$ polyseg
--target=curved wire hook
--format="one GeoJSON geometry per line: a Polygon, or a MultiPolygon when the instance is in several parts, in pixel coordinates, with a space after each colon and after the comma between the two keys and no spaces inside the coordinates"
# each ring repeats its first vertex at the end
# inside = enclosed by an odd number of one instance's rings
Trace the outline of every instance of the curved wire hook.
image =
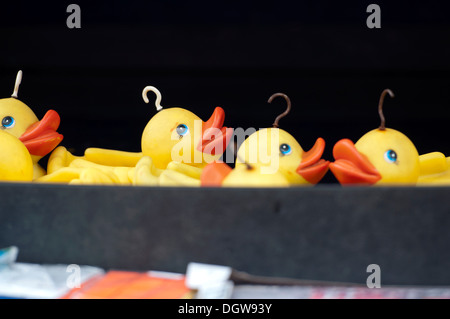
{"type": "Polygon", "coordinates": [[[389,89],[385,89],[381,94],[378,106],[378,110],[381,122],[380,127],[379,125],[379,130],[384,130],[386,129],[385,124],[385,119],[382,108],[383,108],[384,99],[387,93],[388,94],[389,94],[391,98],[394,98],[395,96],[393,92],[389,89]]]}
{"type": "Polygon", "coordinates": [[[285,99],[287,104],[287,108],[284,112],[277,116],[272,126],[275,128],[276,128],[280,127],[278,123],[280,119],[284,117],[290,112],[291,108],[291,102],[289,98],[286,94],[282,93],[275,93],[269,98],[268,103],[270,103],[272,102],[274,98],[279,97],[279,96],[284,98],[285,99]]]}
{"type": "Polygon", "coordinates": [[[23,73],[22,70],[19,70],[17,74],[14,89],[13,94],[10,96],[17,99],[18,98],[18,94],[20,83],[21,85],[22,77],[23,73]]]}
{"type": "Polygon", "coordinates": [[[147,94],[149,91],[154,92],[156,95],[155,105],[158,112],[164,108],[160,105],[162,98],[162,96],[160,92],[156,87],[152,86],[147,86],[143,89],[142,96],[145,103],[149,103],[149,98],[148,100],[147,94]]]}

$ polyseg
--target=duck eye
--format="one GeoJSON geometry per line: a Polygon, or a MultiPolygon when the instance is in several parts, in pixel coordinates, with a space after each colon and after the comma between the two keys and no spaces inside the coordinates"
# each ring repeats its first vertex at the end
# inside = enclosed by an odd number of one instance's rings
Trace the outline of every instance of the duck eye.
{"type": "Polygon", "coordinates": [[[292,151],[291,147],[289,146],[291,145],[285,144],[281,144],[280,147],[280,151],[282,155],[289,155],[292,151]]]}
{"type": "Polygon", "coordinates": [[[11,128],[15,125],[15,121],[13,117],[9,116],[7,116],[2,119],[2,126],[4,129],[11,128]]]}
{"type": "Polygon", "coordinates": [[[397,160],[397,153],[393,150],[389,150],[385,152],[384,156],[385,160],[389,163],[395,163],[397,160]]]}
{"type": "Polygon", "coordinates": [[[181,137],[185,135],[189,132],[189,128],[185,124],[181,124],[177,126],[176,130],[177,134],[181,137]]]}

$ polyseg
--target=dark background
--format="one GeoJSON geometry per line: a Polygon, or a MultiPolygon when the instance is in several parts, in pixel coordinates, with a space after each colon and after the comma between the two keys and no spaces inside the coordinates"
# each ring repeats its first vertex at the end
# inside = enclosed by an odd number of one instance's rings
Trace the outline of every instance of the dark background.
{"type": "MultiPolygon", "coordinates": [[[[291,113],[280,121],[280,127],[294,135],[306,151],[312,146],[317,137],[323,137],[328,142],[324,158],[332,159],[332,145],[341,138],[348,137],[355,141],[366,132],[379,126],[377,107],[380,92],[387,87],[396,93],[395,99],[385,98],[386,125],[408,135],[421,153],[438,150],[450,156],[448,126],[450,119],[450,6],[443,1],[376,1],[381,8],[381,29],[368,29],[366,7],[374,1],[225,1],[75,1],[81,8],[81,29],[69,29],[66,25],[68,1],[9,2],[0,4],[0,97],[10,97],[17,71],[22,68],[24,76],[18,96],[41,118],[49,108],[57,110],[62,118],[60,132],[65,136],[62,145],[81,155],[86,147],[100,147],[139,151],[142,130],[155,111],[154,105],[142,102],[141,91],[147,85],[154,85],[163,93],[162,106],[180,106],[190,109],[206,121],[215,106],[222,106],[226,112],[225,125],[232,127],[268,127],[285,107],[284,101],[277,100],[271,105],[266,102],[272,93],[283,92],[290,96],[293,106],[291,113]]],[[[322,182],[335,182],[330,172],[322,182]]]]}

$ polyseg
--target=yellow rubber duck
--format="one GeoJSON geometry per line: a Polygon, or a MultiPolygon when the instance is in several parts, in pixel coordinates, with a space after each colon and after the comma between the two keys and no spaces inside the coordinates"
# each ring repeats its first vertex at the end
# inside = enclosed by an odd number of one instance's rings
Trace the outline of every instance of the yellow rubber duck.
{"type": "Polygon", "coordinates": [[[22,77],[22,71],[19,71],[17,75],[14,90],[11,98],[0,99],[0,110],[1,130],[10,134],[20,139],[28,150],[33,160],[34,166],[34,178],[44,175],[45,171],[38,163],[41,158],[51,152],[62,140],[63,136],[57,132],[60,122],[60,118],[57,112],[53,110],[49,110],[45,115],[42,120],[39,121],[34,112],[25,104],[18,99],[18,92],[22,77]]]}
{"type": "Polygon", "coordinates": [[[0,153],[0,181],[13,181],[30,182],[33,178],[33,161],[27,149],[19,139],[12,135],[0,130],[0,147],[2,151],[0,153]]]}
{"type": "Polygon", "coordinates": [[[201,179],[203,186],[245,186],[249,187],[268,186],[280,187],[292,185],[312,185],[318,183],[328,171],[329,162],[321,159],[325,146],[325,141],[319,137],[312,149],[306,153],[292,135],[278,127],[279,120],[290,112],[291,104],[289,97],[283,93],[275,93],[268,99],[269,104],[275,97],[283,97],[287,103],[287,110],[276,118],[272,128],[264,128],[253,133],[243,142],[238,151],[235,168],[231,169],[228,165],[222,162],[211,163],[204,169],[201,179]]]}
{"type": "Polygon", "coordinates": [[[413,142],[404,134],[396,130],[385,127],[385,120],[382,109],[384,99],[387,94],[394,98],[393,92],[386,88],[382,93],[379,100],[378,109],[381,121],[380,127],[365,134],[354,144],[350,139],[343,139],[337,142],[333,149],[334,162],[330,164],[330,169],[341,184],[346,185],[352,184],[373,185],[416,185],[421,179],[431,181],[431,172],[436,171],[436,162],[441,161],[441,169],[448,166],[448,162],[443,155],[439,157],[434,154],[426,154],[420,156],[413,142]]]}
{"type": "Polygon", "coordinates": [[[158,113],[150,119],[143,132],[141,141],[142,147],[142,152],[133,152],[96,148],[89,148],[85,150],[84,156],[75,156],[69,153],[65,147],[60,146],[52,154],[49,159],[47,168],[49,175],[38,180],[49,182],[53,181],[66,182],[73,176],[79,176],[80,171],[68,169],[68,167],[77,168],[92,168],[94,163],[102,171],[110,171],[118,167],[132,169],[127,173],[128,181],[121,179],[124,184],[143,185],[154,185],[155,177],[158,181],[158,185],[200,185],[199,179],[201,170],[207,163],[219,158],[225,150],[233,134],[233,130],[223,126],[225,111],[220,107],[216,107],[212,115],[208,121],[204,122],[193,113],[185,109],[176,107],[162,109],[160,92],[154,86],[146,86],[143,91],[142,95],[145,102],[149,103],[147,93],[151,91],[156,94],[155,105],[158,113]],[[141,178],[137,178],[134,169],[139,164],[141,178]],[[139,161],[145,157],[151,158],[151,168],[147,160],[139,161]],[[197,175],[196,181],[191,180],[197,175]],[[75,161],[77,167],[71,163],[75,161]]]}
{"type": "Polygon", "coordinates": [[[142,155],[151,157],[156,167],[160,169],[165,169],[170,162],[175,161],[191,165],[197,167],[203,167],[208,163],[213,161],[219,159],[225,150],[233,134],[233,129],[224,127],[225,111],[220,107],[216,107],[210,118],[205,123],[195,114],[183,108],[175,107],[164,109],[160,106],[161,94],[154,86],[147,86],[143,91],[144,102],[149,103],[147,93],[151,91],[155,93],[157,97],[155,104],[158,112],[148,123],[143,131],[142,140],[142,155]]]}

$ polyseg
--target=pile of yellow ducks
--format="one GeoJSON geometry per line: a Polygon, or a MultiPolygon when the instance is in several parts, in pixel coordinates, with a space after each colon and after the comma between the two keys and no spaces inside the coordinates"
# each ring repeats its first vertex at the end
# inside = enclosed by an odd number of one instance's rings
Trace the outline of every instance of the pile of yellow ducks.
{"type": "Polygon", "coordinates": [[[22,77],[22,71],[18,71],[13,93],[10,98],[0,99],[0,117],[1,121],[0,138],[0,181],[77,184],[218,187],[282,187],[316,185],[329,170],[342,185],[450,185],[450,158],[439,152],[420,155],[411,140],[401,132],[386,127],[383,112],[383,102],[386,95],[395,96],[389,88],[382,92],[378,107],[381,123],[380,127],[365,134],[354,144],[350,139],[342,139],[333,146],[333,162],[322,159],[326,141],[319,137],[310,151],[305,151],[293,136],[278,126],[279,120],[290,112],[291,102],[287,94],[275,93],[268,99],[269,104],[278,96],[286,101],[287,109],[275,119],[272,127],[260,129],[249,135],[237,149],[233,168],[222,160],[225,150],[233,144],[234,130],[224,126],[225,112],[221,107],[216,107],[211,116],[206,122],[190,111],[179,107],[162,108],[161,104],[162,96],[158,89],[152,86],[145,87],[142,93],[143,100],[149,104],[148,92],[156,94],[156,113],[149,121],[142,133],[141,152],[134,152],[97,148],[87,148],[82,156],[74,156],[63,146],[58,146],[64,137],[57,132],[61,119],[56,111],[50,109],[40,121],[31,109],[17,98],[22,77]],[[43,168],[38,162],[48,154],[47,168],[43,168]]]}

